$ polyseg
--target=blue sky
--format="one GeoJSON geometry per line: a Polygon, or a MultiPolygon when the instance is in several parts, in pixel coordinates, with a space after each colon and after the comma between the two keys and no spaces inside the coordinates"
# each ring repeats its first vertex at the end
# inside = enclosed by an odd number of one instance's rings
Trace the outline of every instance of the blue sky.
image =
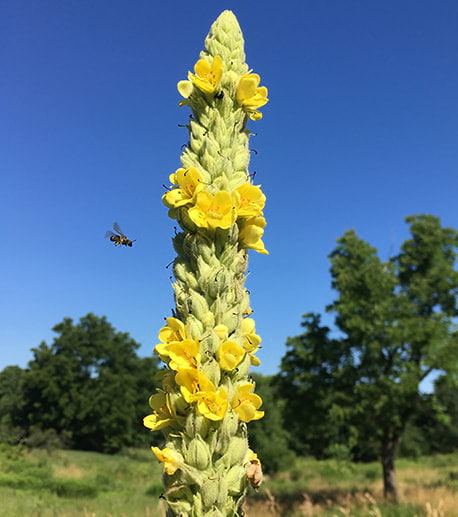
{"type": "Polygon", "coordinates": [[[32,357],[30,348],[52,340],[51,328],[66,316],[77,319],[90,311],[105,316],[118,330],[127,331],[141,344],[140,355],[150,354],[163,318],[170,315],[173,303],[168,264],[174,257],[171,241],[174,225],[160,199],[169,174],[179,166],[180,147],[187,141],[186,130],[177,126],[187,121],[188,108],[179,108],[176,84],[193,67],[211,23],[223,9],[232,9],[238,18],[246,40],[247,61],[269,89],[270,103],[265,107],[262,121],[249,123],[257,135],[252,140],[253,155],[250,167],[268,197],[265,241],[270,256],[251,254],[248,281],[257,328],[263,339],[261,373],[274,373],[285,350],[286,337],[300,333],[301,314],[311,311],[321,312],[333,299],[327,257],[344,231],[351,228],[377,248],[383,260],[394,254],[408,234],[404,219],[409,214],[430,213],[441,217],[444,225],[458,227],[458,2],[344,0],[263,2],[186,2],[90,0],[40,1],[4,0],[0,2],[0,146],[1,218],[0,369],[13,363],[24,367],[32,357]],[[138,240],[132,249],[115,249],[103,235],[116,220],[130,238],[138,240]]]}

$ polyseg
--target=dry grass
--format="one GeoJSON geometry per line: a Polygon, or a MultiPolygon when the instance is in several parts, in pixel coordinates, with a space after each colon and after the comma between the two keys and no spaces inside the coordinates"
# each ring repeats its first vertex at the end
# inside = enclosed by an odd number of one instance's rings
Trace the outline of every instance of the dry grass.
{"type": "Polygon", "coordinates": [[[398,462],[398,479],[399,504],[387,504],[383,497],[383,486],[375,465],[358,466],[344,465],[328,462],[313,462],[306,460],[299,460],[302,468],[279,474],[267,482],[268,490],[261,491],[257,498],[248,499],[246,514],[249,517],[430,517],[458,517],[458,488],[454,480],[458,479],[457,463],[458,458],[455,454],[448,457],[427,458],[414,462],[406,460],[398,462]]]}
{"type": "Polygon", "coordinates": [[[87,474],[86,470],[74,464],[70,464],[68,465],[57,465],[53,466],[53,475],[58,478],[73,479],[80,479],[84,478],[87,474]]]}

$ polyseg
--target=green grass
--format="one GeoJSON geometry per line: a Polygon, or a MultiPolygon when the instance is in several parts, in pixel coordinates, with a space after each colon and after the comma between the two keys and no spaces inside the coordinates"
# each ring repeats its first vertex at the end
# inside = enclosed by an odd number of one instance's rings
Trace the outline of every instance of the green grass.
{"type": "Polygon", "coordinates": [[[109,516],[142,516],[157,517],[162,516],[159,497],[162,493],[161,476],[161,469],[149,451],[131,451],[114,456],[78,451],[59,451],[49,455],[42,451],[37,451],[8,454],[0,452],[0,499],[2,503],[1,515],[14,517],[19,516],[62,517],[85,516],[89,517],[109,516]]]}
{"type": "MultiPolygon", "coordinates": [[[[162,490],[161,480],[162,469],[149,450],[129,450],[113,456],[79,451],[57,451],[51,454],[38,450],[28,451],[0,446],[0,514],[9,517],[29,516],[34,517],[140,517],[163,517],[162,490]]],[[[458,453],[411,460],[399,460],[397,466],[402,503],[396,505],[384,504],[381,495],[381,474],[379,465],[374,463],[359,465],[333,460],[321,461],[305,458],[298,459],[288,472],[281,473],[268,479],[258,493],[250,492],[248,517],[280,515],[290,517],[311,516],[330,517],[458,517],[455,502],[458,498],[458,453]],[[443,508],[443,512],[428,515],[426,509],[427,501],[436,509],[443,508]]]]}

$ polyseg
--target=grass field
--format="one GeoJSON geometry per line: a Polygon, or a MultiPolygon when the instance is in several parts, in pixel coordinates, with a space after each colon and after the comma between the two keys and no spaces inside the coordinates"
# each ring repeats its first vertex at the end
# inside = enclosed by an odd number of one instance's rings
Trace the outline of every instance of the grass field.
{"type": "MultiPolygon", "coordinates": [[[[49,454],[42,450],[24,451],[8,448],[0,448],[0,515],[7,517],[72,517],[76,516],[93,517],[160,517],[164,515],[163,504],[160,498],[162,468],[148,450],[129,450],[114,456],[78,451],[57,451],[49,454]]],[[[401,502],[396,505],[385,505],[381,496],[382,487],[379,464],[356,465],[344,462],[300,459],[287,471],[268,478],[258,493],[250,492],[246,510],[248,517],[284,516],[289,517],[309,516],[336,517],[458,517],[458,454],[421,458],[417,460],[399,460],[397,464],[401,502]]]]}

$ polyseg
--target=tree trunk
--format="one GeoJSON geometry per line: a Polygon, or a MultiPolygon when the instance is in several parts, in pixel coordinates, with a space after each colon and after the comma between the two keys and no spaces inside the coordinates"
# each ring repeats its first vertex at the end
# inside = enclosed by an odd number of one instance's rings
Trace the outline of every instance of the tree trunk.
{"type": "Polygon", "coordinates": [[[395,471],[395,455],[399,439],[397,438],[391,438],[382,442],[382,461],[384,485],[384,497],[393,501],[397,501],[398,496],[397,491],[395,471]]]}

